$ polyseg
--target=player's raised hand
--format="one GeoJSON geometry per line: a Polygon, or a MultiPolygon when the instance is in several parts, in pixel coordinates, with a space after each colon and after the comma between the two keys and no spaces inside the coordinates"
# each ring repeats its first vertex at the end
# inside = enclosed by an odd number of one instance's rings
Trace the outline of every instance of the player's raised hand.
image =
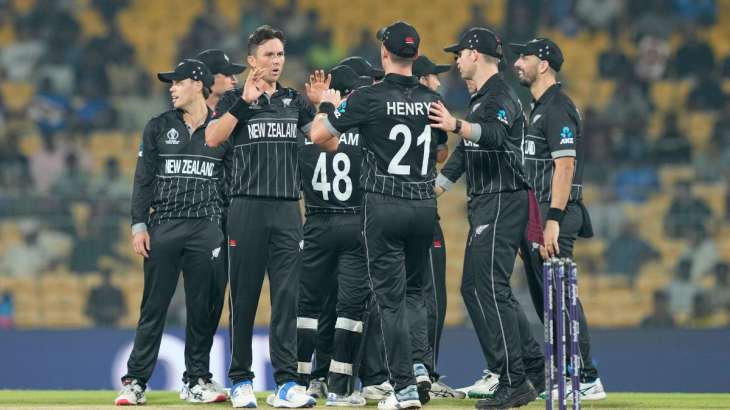
{"type": "Polygon", "coordinates": [[[150,257],[148,253],[150,249],[150,237],[147,231],[142,231],[133,235],[132,245],[133,243],[133,249],[136,254],[143,256],[146,258],[150,257]]]}
{"type": "Polygon", "coordinates": [[[333,89],[329,89],[322,92],[322,98],[320,103],[328,102],[333,104],[335,107],[339,106],[342,100],[341,96],[339,91],[333,89]]]}
{"type": "Polygon", "coordinates": [[[309,77],[309,81],[305,85],[306,93],[308,98],[312,104],[319,105],[322,101],[322,94],[330,88],[331,78],[332,80],[331,74],[325,75],[324,70],[315,70],[309,77]]]}
{"type": "Polygon", "coordinates": [[[431,104],[429,113],[430,127],[435,128],[441,129],[448,132],[452,132],[456,127],[456,118],[453,117],[445,106],[439,101],[438,101],[431,104]]]}
{"type": "Polygon", "coordinates": [[[259,97],[263,94],[264,90],[263,85],[263,79],[264,69],[259,67],[250,69],[246,80],[243,87],[242,99],[244,99],[249,104],[257,101],[259,97]]]}

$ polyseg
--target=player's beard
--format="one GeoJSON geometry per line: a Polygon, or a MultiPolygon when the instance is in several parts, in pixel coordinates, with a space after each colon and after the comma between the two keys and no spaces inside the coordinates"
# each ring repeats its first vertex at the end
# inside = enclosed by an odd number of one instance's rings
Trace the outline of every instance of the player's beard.
{"type": "Polygon", "coordinates": [[[523,70],[521,71],[521,75],[519,71],[517,74],[518,79],[521,85],[529,88],[534,83],[536,79],[536,75],[530,75],[527,71],[523,70]]]}

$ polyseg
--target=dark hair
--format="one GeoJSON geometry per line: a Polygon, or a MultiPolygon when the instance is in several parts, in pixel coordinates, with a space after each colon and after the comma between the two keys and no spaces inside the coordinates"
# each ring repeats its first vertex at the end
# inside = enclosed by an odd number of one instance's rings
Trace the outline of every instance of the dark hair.
{"type": "Polygon", "coordinates": [[[208,87],[206,87],[205,84],[202,88],[203,97],[207,100],[210,95],[211,91],[212,90],[208,87]]]}
{"type": "Polygon", "coordinates": [[[285,38],[284,34],[281,30],[275,29],[268,25],[259,26],[255,31],[251,33],[248,39],[247,49],[248,55],[253,55],[258,47],[265,42],[272,39],[279,39],[283,43],[285,42],[285,38]]]}
{"type": "Polygon", "coordinates": [[[396,53],[389,52],[390,54],[390,60],[397,65],[402,66],[411,66],[415,61],[417,57],[418,56],[410,57],[402,57],[395,54],[396,53]]]}

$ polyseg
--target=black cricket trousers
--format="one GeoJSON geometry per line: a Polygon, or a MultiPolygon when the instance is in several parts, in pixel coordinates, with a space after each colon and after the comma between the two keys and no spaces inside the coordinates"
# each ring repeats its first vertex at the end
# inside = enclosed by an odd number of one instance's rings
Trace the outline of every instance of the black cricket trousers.
{"type": "Polygon", "coordinates": [[[139,320],[136,332],[133,349],[127,364],[128,370],[126,377],[136,378],[145,385],[152,374],[158,355],[168,308],[176,287],[181,269],[183,273],[187,315],[185,352],[186,374],[190,380],[195,380],[199,377],[209,377],[209,337],[215,324],[211,323],[210,306],[211,288],[214,282],[213,278],[220,274],[224,263],[221,253],[223,235],[219,226],[211,221],[200,219],[174,219],[149,228],[150,240],[149,257],[144,260],[144,287],[139,320]]]}
{"type": "Polygon", "coordinates": [[[416,384],[413,372],[413,356],[410,330],[412,322],[416,320],[426,321],[426,310],[422,295],[424,274],[428,260],[428,251],[433,239],[436,222],[436,199],[418,200],[408,200],[371,193],[365,193],[362,212],[364,245],[367,259],[367,268],[375,298],[375,304],[380,317],[381,332],[385,353],[385,363],[389,378],[396,391],[416,384]],[[414,303],[406,303],[408,298],[414,303]]]}
{"type": "MultiPolygon", "coordinates": [[[[543,274],[542,265],[543,261],[538,248],[534,247],[524,237],[521,246],[521,251],[532,301],[538,317],[542,322],[544,309],[543,300],[543,274]]],[[[564,258],[572,258],[574,245],[580,231],[588,221],[585,209],[581,204],[574,202],[568,202],[565,215],[560,225],[560,230],[558,239],[559,257],[564,258]]],[[[579,300],[578,310],[579,330],[579,345],[581,361],[581,380],[586,381],[594,381],[598,376],[598,372],[592,359],[590,351],[591,347],[589,330],[582,305],[579,300]]],[[[549,207],[549,203],[540,203],[541,214],[545,220],[549,207]]]]}
{"type": "Polygon", "coordinates": [[[229,376],[233,384],[246,380],[252,380],[255,376],[251,369],[252,361],[252,341],[254,322],[264,276],[268,272],[270,287],[271,311],[269,344],[271,361],[277,385],[298,380],[296,353],[297,349],[296,328],[297,297],[301,262],[302,230],[299,203],[295,201],[240,196],[232,198],[229,208],[227,229],[228,239],[231,322],[231,348],[232,354],[229,376]]]}
{"type": "Polygon", "coordinates": [[[524,235],[528,219],[528,199],[526,190],[479,195],[472,198],[468,205],[470,227],[465,254],[461,293],[477,335],[489,369],[500,375],[500,383],[515,387],[523,383],[527,372],[541,372],[544,363],[541,349],[531,333],[524,312],[512,292],[510,280],[518,249],[524,235]]]}
{"type": "Polygon", "coordinates": [[[298,349],[298,368],[302,382],[306,384],[312,371],[312,356],[317,344],[318,328],[318,320],[329,297],[336,288],[337,296],[333,349],[329,369],[329,389],[337,394],[344,395],[351,393],[350,389],[356,356],[359,350],[364,324],[367,300],[370,294],[370,290],[361,238],[361,215],[336,215],[316,214],[308,217],[304,227],[304,247],[300,280],[297,325],[298,349]]]}
{"type": "Polygon", "coordinates": [[[429,250],[429,262],[426,271],[426,277],[424,285],[424,298],[427,309],[427,330],[428,344],[430,348],[430,360],[426,360],[425,363],[433,380],[437,381],[439,377],[437,370],[437,366],[441,337],[443,331],[445,316],[447,308],[447,292],[445,280],[446,270],[446,246],[441,225],[437,222],[432,244],[429,250]]]}

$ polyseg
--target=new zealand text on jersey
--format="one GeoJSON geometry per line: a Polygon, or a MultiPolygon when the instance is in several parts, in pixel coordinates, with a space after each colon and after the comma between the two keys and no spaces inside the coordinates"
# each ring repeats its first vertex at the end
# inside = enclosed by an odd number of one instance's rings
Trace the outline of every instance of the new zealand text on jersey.
{"type": "Polygon", "coordinates": [[[252,139],[265,138],[297,138],[297,123],[267,122],[253,122],[248,124],[249,137],[252,139]]]}
{"type": "Polygon", "coordinates": [[[183,159],[167,159],[165,162],[165,174],[178,174],[213,177],[214,163],[207,161],[183,159]]]}

